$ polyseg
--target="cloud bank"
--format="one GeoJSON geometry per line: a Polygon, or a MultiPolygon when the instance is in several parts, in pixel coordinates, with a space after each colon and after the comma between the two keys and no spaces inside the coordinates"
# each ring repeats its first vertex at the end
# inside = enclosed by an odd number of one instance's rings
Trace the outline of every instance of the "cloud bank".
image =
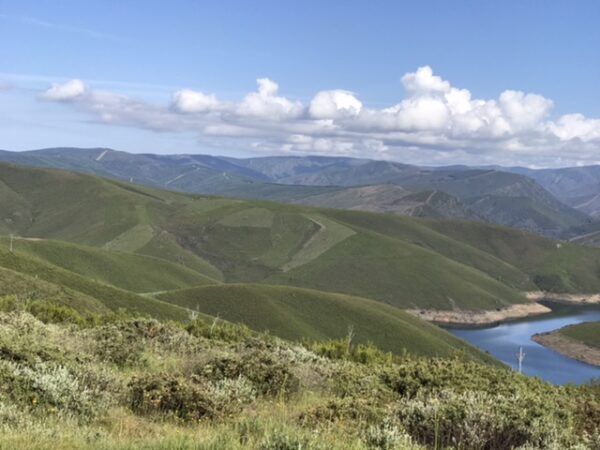
{"type": "Polygon", "coordinates": [[[111,92],[95,90],[78,79],[53,85],[39,96],[41,100],[64,103],[88,113],[98,122],[160,131],[197,133],[199,140],[224,147],[233,145],[257,153],[294,153],[330,154],[403,160],[423,164],[443,164],[456,161],[462,162],[543,165],[561,165],[600,161],[600,119],[588,118],[580,114],[568,114],[553,119],[549,117],[554,103],[541,95],[512,90],[503,91],[496,99],[476,99],[468,89],[458,88],[434,73],[430,66],[423,66],[401,78],[405,96],[396,103],[381,109],[369,108],[352,92],[340,89],[320,91],[306,105],[279,94],[279,84],[267,78],[257,79],[257,89],[236,102],[220,101],[216,94],[184,89],[173,92],[170,104],[156,104],[111,92]]]}

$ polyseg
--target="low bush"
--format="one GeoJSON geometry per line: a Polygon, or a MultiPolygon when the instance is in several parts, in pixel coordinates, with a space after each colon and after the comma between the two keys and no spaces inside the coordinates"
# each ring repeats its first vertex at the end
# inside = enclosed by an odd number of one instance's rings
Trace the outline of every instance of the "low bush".
{"type": "Polygon", "coordinates": [[[374,399],[365,397],[353,397],[349,397],[332,399],[301,414],[300,419],[300,423],[311,427],[341,421],[350,421],[357,424],[362,423],[372,424],[380,422],[384,420],[386,413],[386,408],[374,399]]]}
{"type": "Polygon", "coordinates": [[[508,397],[475,391],[460,393],[444,391],[434,395],[420,395],[412,399],[402,399],[397,409],[397,418],[413,438],[423,444],[437,448],[484,449],[495,450],[512,449],[531,444],[537,448],[546,448],[553,445],[559,448],[570,448],[572,435],[569,427],[558,427],[558,423],[571,424],[566,412],[553,410],[553,405],[546,405],[543,400],[526,394],[508,397]]]}
{"type": "Polygon", "coordinates": [[[172,417],[187,422],[196,421],[206,418],[214,418],[232,414],[237,412],[245,405],[252,402],[255,398],[254,391],[250,383],[242,377],[210,383],[195,376],[188,378],[175,375],[149,375],[132,379],[129,384],[129,406],[136,414],[172,417]]]}
{"type": "Polygon", "coordinates": [[[270,431],[263,439],[258,446],[258,450],[326,450],[325,446],[321,444],[311,436],[306,433],[293,428],[282,428],[284,427],[270,431]]]}
{"type": "Polygon", "coordinates": [[[44,323],[69,323],[81,326],[86,323],[86,319],[80,314],[72,308],[41,301],[33,301],[27,307],[27,311],[44,323]]]}
{"type": "Polygon", "coordinates": [[[100,394],[93,391],[81,383],[77,374],[63,366],[49,363],[39,362],[30,367],[26,365],[7,361],[3,361],[0,365],[0,378],[4,386],[11,386],[5,394],[13,401],[23,406],[48,413],[55,413],[80,419],[88,419],[100,413],[104,408],[104,403],[100,394]]]}
{"type": "Polygon", "coordinates": [[[394,360],[394,355],[389,352],[384,352],[371,343],[363,344],[353,344],[347,339],[340,339],[323,342],[305,342],[304,345],[316,354],[330,359],[352,361],[367,365],[390,365],[394,360]]]}
{"type": "Polygon", "coordinates": [[[363,439],[368,448],[380,450],[394,450],[402,448],[412,448],[416,447],[413,443],[412,438],[391,421],[387,420],[379,424],[369,426],[364,433],[363,439]]]}
{"type": "Polygon", "coordinates": [[[260,394],[268,396],[287,396],[298,391],[299,387],[299,379],[293,374],[289,365],[285,362],[276,359],[264,349],[243,354],[239,357],[231,357],[217,358],[197,368],[199,374],[213,380],[230,379],[241,377],[248,379],[260,394]]]}
{"type": "Polygon", "coordinates": [[[250,330],[247,326],[238,323],[236,324],[224,321],[217,318],[210,322],[202,318],[196,318],[191,324],[186,327],[187,331],[194,336],[201,337],[229,342],[243,342],[257,334],[250,330]]]}

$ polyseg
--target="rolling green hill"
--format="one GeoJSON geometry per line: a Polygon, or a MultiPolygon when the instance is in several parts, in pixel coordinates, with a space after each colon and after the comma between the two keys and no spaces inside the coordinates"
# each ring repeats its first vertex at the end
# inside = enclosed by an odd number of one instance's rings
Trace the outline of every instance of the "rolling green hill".
{"type": "Polygon", "coordinates": [[[319,340],[340,339],[346,337],[350,328],[354,334],[354,341],[364,343],[371,342],[383,349],[397,354],[406,349],[412,353],[431,356],[450,356],[460,348],[475,359],[489,360],[446,332],[398,309],[367,299],[312,290],[278,286],[241,284],[229,284],[186,289],[159,294],[158,298],[193,310],[233,322],[240,322],[257,331],[265,331],[289,340],[319,340]]]}
{"type": "Polygon", "coordinates": [[[40,278],[1,267],[0,270],[0,298],[10,296],[14,296],[18,302],[25,303],[29,301],[42,300],[49,303],[67,306],[81,312],[88,312],[98,314],[110,311],[102,302],[81,292],[71,289],[59,284],[51,283],[40,278]]]}
{"type": "MultiPolygon", "coordinates": [[[[206,277],[215,280],[289,285],[360,296],[407,308],[464,309],[492,309],[526,301],[520,292],[541,289],[559,292],[594,292],[600,290],[600,251],[562,244],[523,232],[479,223],[441,220],[420,220],[396,216],[355,211],[314,209],[309,207],[191,195],[157,190],[91,176],[55,170],[42,170],[1,164],[0,181],[9,195],[1,197],[0,221],[6,231],[30,238],[57,239],[95,247],[161,258],[178,266],[168,265],[170,288],[185,287],[177,283],[206,284],[206,277]]],[[[156,291],[162,276],[127,288],[143,292],[156,291]]],[[[136,270],[164,271],[153,258],[145,258],[136,270]],[[143,268],[152,261],[153,269],[143,268]]],[[[69,267],[85,275],[87,261],[69,267]]],[[[56,262],[60,259],[45,249],[43,258],[56,262]]],[[[100,253],[91,259],[108,257],[108,253],[100,253]]],[[[104,281],[118,285],[117,281],[100,277],[104,281]]],[[[95,273],[99,268],[93,267],[87,274],[95,273]]]]}
{"type": "Polygon", "coordinates": [[[66,304],[79,310],[92,311],[100,309],[115,311],[122,309],[129,312],[163,319],[186,320],[190,314],[185,309],[148,297],[139,295],[132,292],[105,284],[32,257],[10,252],[5,247],[0,247],[0,269],[2,269],[2,276],[9,284],[9,288],[3,288],[6,294],[11,294],[30,299],[40,298],[66,304]],[[36,282],[27,284],[32,277],[36,282]],[[36,286],[41,288],[38,293],[36,286]]]}
{"type": "MultiPolygon", "coordinates": [[[[130,291],[141,293],[170,290],[187,287],[218,283],[218,281],[207,277],[191,269],[158,258],[121,252],[109,251],[102,249],[58,241],[47,240],[16,238],[13,241],[14,252],[19,255],[25,255],[62,268],[94,280],[130,291]]],[[[0,246],[7,248],[9,244],[10,238],[0,238],[0,246]]]]}

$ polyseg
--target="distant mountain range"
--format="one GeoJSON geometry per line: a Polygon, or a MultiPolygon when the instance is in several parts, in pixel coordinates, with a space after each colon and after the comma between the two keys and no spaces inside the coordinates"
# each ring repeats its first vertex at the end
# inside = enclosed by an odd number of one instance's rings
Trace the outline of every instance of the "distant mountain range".
{"type": "Polygon", "coordinates": [[[600,166],[559,169],[535,170],[517,167],[490,167],[476,168],[461,166],[430,168],[385,161],[339,157],[299,156],[283,156],[241,159],[206,155],[170,155],[134,154],[103,148],[86,149],[74,148],[50,148],[24,152],[0,151],[0,161],[29,166],[66,169],[118,179],[153,187],[193,193],[301,204],[321,207],[382,212],[422,217],[474,220],[513,227],[555,238],[569,239],[578,235],[597,232],[595,218],[600,216],[600,166]]]}

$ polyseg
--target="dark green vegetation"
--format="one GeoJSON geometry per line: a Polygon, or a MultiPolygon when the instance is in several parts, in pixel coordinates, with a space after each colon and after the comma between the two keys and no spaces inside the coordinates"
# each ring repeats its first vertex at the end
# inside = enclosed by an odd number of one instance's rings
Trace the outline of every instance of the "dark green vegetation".
{"type": "Polygon", "coordinates": [[[600,322],[588,322],[561,328],[559,333],[567,337],[595,348],[600,349],[600,322]]]}
{"type": "Polygon", "coordinates": [[[94,149],[56,148],[19,153],[0,151],[0,161],[39,167],[50,167],[90,173],[153,187],[195,193],[253,199],[270,200],[336,208],[346,208],[424,217],[456,218],[489,222],[523,229],[552,237],[571,237],[575,235],[571,230],[587,226],[592,221],[577,201],[570,201],[567,206],[556,199],[544,186],[559,196],[551,183],[545,183],[543,187],[532,179],[538,172],[513,169],[492,168],[478,169],[466,167],[425,168],[392,162],[330,157],[275,157],[239,159],[199,155],[172,155],[130,154],[102,148],[94,149]]]}
{"type": "Polygon", "coordinates": [[[0,448],[19,450],[90,449],[232,450],[245,448],[259,450],[338,450],[454,448],[459,449],[596,449],[600,443],[600,392],[597,385],[558,387],[504,369],[468,362],[461,358],[431,359],[391,355],[374,347],[354,342],[352,338],[300,345],[251,332],[245,327],[199,319],[186,325],[113,315],[81,314],[67,307],[32,307],[11,296],[0,300],[0,448]]]}

